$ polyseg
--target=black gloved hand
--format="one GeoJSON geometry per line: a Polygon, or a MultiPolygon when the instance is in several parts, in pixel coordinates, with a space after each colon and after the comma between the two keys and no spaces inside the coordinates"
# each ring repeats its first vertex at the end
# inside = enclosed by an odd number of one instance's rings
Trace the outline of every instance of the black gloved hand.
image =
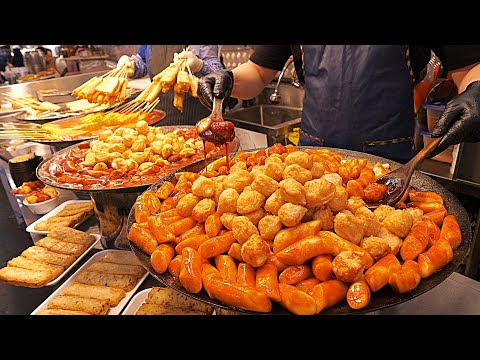
{"type": "Polygon", "coordinates": [[[428,157],[432,157],[447,149],[449,146],[465,142],[475,142],[480,141],[480,81],[475,81],[468,85],[465,91],[452,98],[447,104],[444,111],[436,123],[431,134],[432,137],[443,137],[435,150],[430,153],[428,157]]]}
{"type": "Polygon", "coordinates": [[[233,72],[229,70],[222,70],[220,71],[214,72],[204,76],[199,79],[198,84],[197,94],[200,101],[204,106],[211,110],[213,106],[213,97],[220,98],[229,98],[232,90],[234,81],[233,72]]]}

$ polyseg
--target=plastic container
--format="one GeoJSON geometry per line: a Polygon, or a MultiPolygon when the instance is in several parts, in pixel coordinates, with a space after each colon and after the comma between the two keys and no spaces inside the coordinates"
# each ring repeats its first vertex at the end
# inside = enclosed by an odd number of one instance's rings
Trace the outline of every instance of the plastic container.
{"type": "Polygon", "coordinates": [[[445,108],[445,104],[439,103],[425,103],[422,107],[426,109],[427,121],[427,128],[428,132],[431,132],[437,120],[439,119],[445,108]]]}
{"type": "MultiPolygon", "coordinates": [[[[451,164],[453,160],[453,154],[454,146],[452,145],[442,152],[435,156],[430,159],[451,164]]],[[[420,131],[420,135],[421,133],[423,137],[423,145],[424,147],[428,145],[432,140],[430,132],[422,131],[420,131]]]]}

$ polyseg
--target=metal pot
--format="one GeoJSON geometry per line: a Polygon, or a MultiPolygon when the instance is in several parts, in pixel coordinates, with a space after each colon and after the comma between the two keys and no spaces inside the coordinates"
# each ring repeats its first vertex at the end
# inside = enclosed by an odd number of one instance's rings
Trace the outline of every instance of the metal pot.
{"type": "Polygon", "coordinates": [[[27,50],[24,55],[25,66],[27,67],[30,73],[35,74],[41,71],[47,70],[46,69],[46,64],[44,54],[39,50],[31,49],[33,50],[27,50]]]}

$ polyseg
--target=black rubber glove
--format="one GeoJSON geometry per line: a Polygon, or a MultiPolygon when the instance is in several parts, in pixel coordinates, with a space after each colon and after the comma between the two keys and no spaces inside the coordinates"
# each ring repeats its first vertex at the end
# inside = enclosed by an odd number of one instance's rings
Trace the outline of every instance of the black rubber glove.
{"type": "Polygon", "coordinates": [[[220,71],[214,72],[204,76],[199,79],[198,84],[197,94],[200,101],[204,106],[211,110],[213,106],[213,97],[220,98],[229,98],[233,87],[234,79],[232,71],[228,70],[222,70],[220,71]]]}
{"type": "Polygon", "coordinates": [[[480,141],[480,81],[475,81],[468,85],[465,91],[452,98],[447,104],[444,111],[436,123],[431,134],[432,137],[443,137],[435,150],[430,153],[428,157],[434,156],[445,150],[450,146],[464,142],[476,142],[480,141]]]}

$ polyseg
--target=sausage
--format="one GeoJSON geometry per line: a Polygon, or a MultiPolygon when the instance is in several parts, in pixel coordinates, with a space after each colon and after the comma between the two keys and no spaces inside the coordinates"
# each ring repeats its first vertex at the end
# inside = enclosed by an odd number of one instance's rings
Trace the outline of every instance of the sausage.
{"type": "Polygon", "coordinates": [[[252,287],[246,286],[242,286],[236,283],[230,283],[212,276],[208,282],[208,289],[213,298],[219,300],[225,304],[249,311],[260,312],[264,313],[271,312],[272,308],[271,300],[263,293],[252,287]]]}
{"type": "Polygon", "coordinates": [[[400,294],[405,293],[414,289],[417,287],[421,280],[420,268],[417,262],[412,260],[408,260],[403,263],[402,268],[397,271],[392,273],[389,278],[388,282],[390,286],[395,292],[400,294]]]}
{"type": "Polygon", "coordinates": [[[331,241],[333,246],[333,252],[332,254],[335,258],[340,252],[348,250],[361,253],[362,255],[362,260],[365,265],[365,269],[369,268],[373,265],[374,261],[370,254],[359,246],[341,237],[335,233],[331,231],[320,231],[317,235],[325,238],[331,241]]]}
{"type": "Polygon", "coordinates": [[[313,287],[319,283],[320,283],[320,279],[319,281],[316,277],[310,277],[310,278],[303,280],[293,286],[311,295],[313,294],[313,287]]]}
{"type": "Polygon", "coordinates": [[[273,248],[274,254],[282,250],[292,244],[307,237],[308,236],[313,235],[320,231],[322,227],[322,220],[313,220],[308,222],[302,223],[289,228],[283,229],[276,234],[274,239],[273,248]]]}
{"type": "Polygon", "coordinates": [[[161,217],[158,215],[152,215],[147,219],[148,227],[151,232],[159,244],[160,243],[166,243],[175,240],[175,236],[167,225],[164,224],[161,217]]]}
{"type": "Polygon", "coordinates": [[[180,268],[179,280],[182,286],[188,291],[192,293],[197,293],[201,291],[202,287],[202,260],[200,255],[197,250],[187,247],[182,250],[182,260],[180,268]]]}
{"type": "Polygon", "coordinates": [[[230,231],[223,235],[217,236],[209,239],[205,241],[199,246],[198,251],[203,258],[207,259],[215,256],[220,255],[228,251],[231,245],[236,242],[232,231],[230,231]]]}
{"type": "Polygon", "coordinates": [[[401,267],[400,263],[396,256],[392,254],[389,254],[379,260],[370,268],[365,272],[365,279],[370,287],[371,291],[375,292],[387,285],[391,273],[398,271],[401,267]]]}
{"type": "Polygon", "coordinates": [[[187,217],[180,220],[174,222],[170,224],[169,225],[170,230],[172,231],[175,236],[179,236],[186,232],[188,230],[194,227],[197,223],[193,218],[194,217],[187,217]]]}
{"type": "Polygon", "coordinates": [[[178,278],[180,273],[180,269],[182,261],[182,257],[181,254],[178,254],[171,260],[169,265],[168,266],[168,270],[170,274],[174,277],[178,278]]]}
{"type": "Polygon", "coordinates": [[[313,276],[313,274],[310,265],[293,265],[288,267],[280,273],[279,278],[279,282],[284,283],[291,285],[294,285],[301,281],[313,276]]]}
{"type": "Polygon", "coordinates": [[[244,262],[242,262],[238,264],[238,266],[236,276],[236,283],[243,286],[250,286],[254,288],[255,288],[256,284],[256,269],[252,266],[244,262]]]}
{"type": "Polygon", "coordinates": [[[228,251],[228,255],[232,256],[234,259],[240,262],[244,262],[243,258],[241,254],[241,249],[242,245],[240,243],[236,242],[232,244],[231,245],[228,251]]]}
{"type": "Polygon", "coordinates": [[[332,263],[333,257],[329,254],[322,255],[318,255],[313,259],[311,264],[312,270],[314,277],[321,281],[325,281],[330,280],[333,273],[333,268],[332,263]]]}
{"type": "Polygon", "coordinates": [[[223,225],[220,220],[220,215],[218,212],[212,213],[214,214],[209,215],[205,221],[205,225],[204,226],[206,234],[210,237],[212,237],[217,236],[219,232],[223,227],[223,225]]]}
{"type": "Polygon", "coordinates": [[[297,315],[313,315],[317,313],[317,305],[316,301],[314,297],[299,289],[294,286],[283,283],[279,283],[280,295],[280,304],[289,311],[297,315]]]}
{"type": "Polygon", "coordinates": [[[443,221],[440,233],[439,238],[444,238],[448,240],[452,248],[452,249],[456,249],[460,245],[462,241],[462,235],[460,227],[456,218],[454,215],[447,215],[443,221]]]}
{"type": "Polygon", "coordinates": [[[266,263],[256,269],[255,280],[255,288],[259,291],[264,293],[268,296],[271,301],[280,302],[280,293],[277,267],[276,269],[275,265],[266,263]]]}
{"type": "Polygon", "coordinates": [[[200,234],[202,235],[198,235],[190,237],[182,241],[175,246],[175,252],[180,255],[184,247],[190,247],[196,250],[198,250],[199,246],[205,241],[209,239],[209,237],[205,234],[200,234]]]}
{"type": "Polygon", "coordinates": [[[148,229],[141,227],[138,223],[134,223],[131,227],[127,237],[136,245],[145,252],[151,255],[158,245],[157,241],[153,235],[148,229]]]}
{"type": "Polygon", "coordinates": [[[345,301],[348,289],[348,285],[340,280],[332,279],[318,284],[313,287],[313,293],[312,295],[316,302],[317,308],[317,314],[326,309],[345,301]]]}
{"type": "Polygon", "coordinates": [[[175,253],[173,245],[166,243],[162,243],[155,249],[151,255],[150,260],[152,266],[157,273],[162,274],[167,270],[170,263],[174,257],[175,253]]]}
{"type": "Polygon", "coordinates": [[[350,285],[347,291],[346,297],[347,303],[352,309],[357,310],[365,308],[369,304],[371,296],[371,291],[369,286],[365,279],[363,274],[359,279],[352,283],[350,285]]]}
{"type": "Polygon", "coordinates": [[[303,239],[298,241],[275,253],[278,260],[287,265],[298,265],[302,264],[308,260],[317,256],[320,255],[333,253],[333,245],[330,239],[314,235],[310,235],[303,239]]]}
{"type": "Polygon", "coordinates": [[[425,252],[419,255],[417,261],[420,269],[420,273],[422,278],[426,278],[442,268],[444,266],[448,264],[453,258],[453,251],[451,246],[448,240],[444,238],[440,239],[425,252]]]}
{"type": "Polygon", "coordinates": [[[422,220],[415,223],[408,234],[405,238],[402,245],[400,249],[400,256],[404,261],[409,260],[415,260],[421,252],[422,253],[426,248],[429,242],[429,226],[426,220],[422,220]]]}
{"type": "Polygon", "coordinates": [[[218,255],[214,257],[215,265],[221,276],[223,280],[230,282],[236,282],[237,265],[232,257],[228,255],[218,255]]]}

